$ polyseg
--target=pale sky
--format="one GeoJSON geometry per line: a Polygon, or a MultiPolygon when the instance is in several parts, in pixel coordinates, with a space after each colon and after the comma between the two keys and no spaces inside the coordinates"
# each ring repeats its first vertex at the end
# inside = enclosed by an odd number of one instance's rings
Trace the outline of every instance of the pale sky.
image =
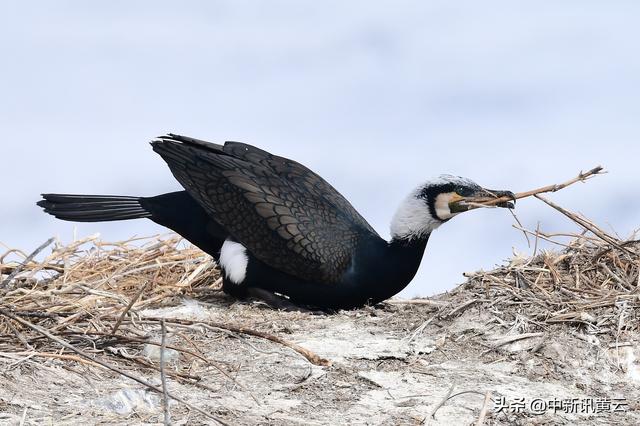
{"type": "MultiPolygon", "coordinates": [[[[55,220],[34,206],[40,192],[151,195],[181,189],[164,163],[146,143],[160,133],[175,132],[213,141],[240,140],[301,162],[327,179],[344,194],[384,237],[396,205],[414,186],[444,172],[468,177],[489,188],[521,191],[571,178],[579,171],[602,163],[611,173],[550,196],[556,202],[626,236],[640,225],[637,164],[640,152],[640,2],[634,1],[332,1],[230,1],[48,1],[0,2],[0,127],[2,131],[0,242],[29,252],[52,235],[65,240],[98,232],[108,241],[165,232],[161,227],[144,220],[109,223],[77,224],[55,220]]],[[[418,276],[402,296],[428,295],[450,289],[463,280],[462,272],[492,267],[517,250],[530,253],[522,234],[512,228],[513,218],[504,210],[484,210],[459,216],[434,232],[418,276]]],[[[524,200],[517,205],[518,218],[531,229],[575,231],[574,225],[537,200],[524,200]]]]}

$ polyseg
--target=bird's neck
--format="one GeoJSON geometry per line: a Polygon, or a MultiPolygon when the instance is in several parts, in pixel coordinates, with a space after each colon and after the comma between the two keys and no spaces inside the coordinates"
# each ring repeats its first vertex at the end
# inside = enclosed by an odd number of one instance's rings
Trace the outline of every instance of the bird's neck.
{"type": "Polygon", "coordinates": [[[388,245],[388,261],[396,270],[403,273],[394,275],[396,276],[403,277],[408,283],[416,273],[422,259],[430,234],[426,234],[410,239],[402,239],[392,238],[388,245]]]}
{"type": "Polygon", "coordinates": [[[374,303],[390,298],[405,288],[411,281],[415,275],[421,262],[428,240],[430,234],[426,234],[412,239],[400,239],[394,238],[388,242],[385,250],[384,259],[377,267],[370,268],[376,271],[376,276],[374,280],[377,284],[375,287],[379,290],[379,294],[376,295],[374,303]]]}

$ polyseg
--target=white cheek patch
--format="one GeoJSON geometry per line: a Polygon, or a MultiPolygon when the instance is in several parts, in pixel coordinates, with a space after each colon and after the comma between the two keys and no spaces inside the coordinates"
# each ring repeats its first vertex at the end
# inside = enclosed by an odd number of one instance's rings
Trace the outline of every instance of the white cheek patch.
{"type": "Polygon", "coordinates": [[[453,200],[454,193],[444,193],[437,196],[434,204],[436,216],[441,220],[447,220],[451,218],[457,214],[450,211],[449,203],[453,200]]]}
{"type": "Polygon", "coordinates": [[[439,226],[442,222],[436,218],[433,218],[430,212],[425,200],[419,197],[419,188],[406,198],[400,205],[393,217],[391,224],[391,234],[393,238],[406,239],[416,238],[431,232],[439,226]]]}
{"type": "Polygon", "coordinates": [[[219,263],[226,277],[235,284],[240,284],[245,280],[248,262],[248,258],[246,248],[239,243],[227,239],[223,244],[220,253],[219,263]]]}

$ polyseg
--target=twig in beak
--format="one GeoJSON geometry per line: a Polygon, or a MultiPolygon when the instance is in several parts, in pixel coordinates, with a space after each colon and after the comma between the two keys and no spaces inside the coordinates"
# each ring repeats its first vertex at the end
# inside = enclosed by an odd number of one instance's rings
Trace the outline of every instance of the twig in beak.
{"type": "Polygon", "coordinates": [[[542,187],[532,190],[514,194],[513,198],[505,196],[494,198],[478,198],[465,200],[465,203],[469,205],[471,209],[481,207],[493,207],[499,204],[548,192],[555,192],[565,188],[577,182],[583,182],[597,175],[606,173],[601,165],[584,172],[580,172],[579,175],[567,181],[560,184],[555,184],[542,187]]]}

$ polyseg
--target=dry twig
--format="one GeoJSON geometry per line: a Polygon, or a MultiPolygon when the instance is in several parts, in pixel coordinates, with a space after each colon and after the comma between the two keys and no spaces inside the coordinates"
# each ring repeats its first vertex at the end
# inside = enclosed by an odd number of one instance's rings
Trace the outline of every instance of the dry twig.
{"type": "Polygon", "coordinates": [[[496,343],[489,349],[483,352],[482,355],[484,355],[501,347],[507,344],[512,343],[516,341],[530,338],[541,337],[545,334],[541,332],[536,333],[526,333],[515,335],[505,337],[501,339],[496,343]]]}
{"type": "Polygon", "coordinates": [[[169,401],[170,403],[167,387],[165,370],[165,366],[166,334],[166,328],[165,321],[161,319],[161,336],[160,359],[160,370],[162,386],[163,397],[162,401],[163,403],[164,425],[169,426],[171,423],[171,418],[169,408],[169,401]]]}
{"type": "MultiPolygon", "coordinates": [[[[586,172],[581,172],[574,178],[560,184],[554,184],[523,192],[516,193],[514,197],[516,200],[544,193],[556,192],[578,182],[583,182],[595,176],[605,173],[605,172],[601,166],[597,166],[586,172]]],[[[472,199],[468,199],[464,202],[473,204],[469,208],[492,207],[498,204],[505,203],[513,200],[513,199],[505,196],[501,197],[483,197],[472,199]]]]}
{"type": "Polygon", "coordinates": [[[7,277],[0,285],[0,288],[6,289],[11,282],[34,258],[54,241],[56,239],[52,237],[47,240],[29,255],[16,267],[13,270],[7,277]]]}
{"type": "Polygon", "coordinates": [[[482,426],[484,423],[486,416],[488,412],[491,401],[491,392],[487,391],[485,395],[485,397],[481,411],[478,419],[476,423],[476,426],[482,426]]]}
{"type": "Polygon", "coordinates": [[[175,318],[164,318],[146,317],[145,320],[158,321],[163,320],[169,323],[188,325],[204,325],[210,327],[229,331],[235,333],[243,334],[261,338],[280,344],[293,350],[301,355],[314,365],[323,366],[331,366],[331,361],[321,357],[313,352],[294,343],[288,341],[277,336],[264,332],[245,327],[228,324],[219,323],[207,321],[197,321],[175,318]]]}
{"type": "Polygon", "coordinates": [[[435,415],[438,410],[449,400],[461,395],[466,394],[472,393],[476,394],[483,395],[481,392],[474,390],[466,390],[458,392],[454,394],[452,393],[455,386],[455,384],[452,384],[449,390],[445,396],[436,406],[432,411],[429,416],[422,420],[423,424],[428,418],[435,419],[435,415]]]}
{"type": "Polygon", "coordinates": [[[445,395],[442,399],[434,408],[427,417],[425,417],[422,421],[422,423],[426,423],[425,422],[428,418],[435,419],[435,415],[438,410],[448,401],[455,387],[455,383],[453,383],[445,395]]]}

